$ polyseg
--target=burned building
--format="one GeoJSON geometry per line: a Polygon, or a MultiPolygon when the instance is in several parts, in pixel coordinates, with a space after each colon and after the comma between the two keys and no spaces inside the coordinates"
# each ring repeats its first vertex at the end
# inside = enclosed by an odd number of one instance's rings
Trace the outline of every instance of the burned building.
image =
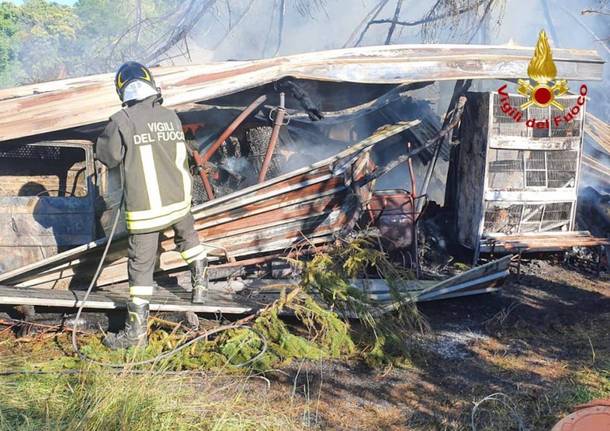
{"type": "MultiPolygon", "coordinates": [[[[443,196],[445,171],[451,171],[449,154],[475,152],[477,159],[459,158],[472,166],[472,172],[460,172],[461,184],[451,197],[471,219],[458,233],[465,243],[477,248],[483,233],[510,234],[528,229],[571,229],[581,137],[581,125],[566,129],[563,136],[538,137],[559,146],[573,141],[563,152],[544,147],[499,147],[491,142],[531,139],[511,130],[513,119],[500,116],[493,94],[466,93],[472,80],[513,80],[523,77],[534,49],[514,46],[438,45],[406,45],[347,49],[258,60],[152,69],[164,93],[165,105],[177,109],[190,144],[200,158],[197,164],[198,189],[193,213],[201,240],[207,248],[219,280],[242,268],[264,265],[308,247],[323,247],[372,220],[398,224],[387,226],[386,236],[400,235],[399,248],[417,246],[415,227],[429,195],[443,196]],[[497,211],[506,209],[510,227],[495,228],[499,216],[493,216],[496,200],[487,199],[489,192],[507,185],[516,188],[497,211]],[[525,193],[532,187],[555,189],[558,183],[566,198],[530,201],[523,194],[518,200],[513,193],[525,193]],[[385,174],[400,170],[395,184],[380,181],[385,174]],[[518,219],[510,205],[520,205],[518,219]],[[455,88],[447,94],[440,92],[439,88],[455,88]],[[482,183],[476,173],[489,176],[482,183]],[[565,210],[551,205],[568,204],[565,210]]],[[[119,175],[94,162],[95,140],[109,118],[120,106],[114,93],[112,75],[106,74],[0,90],[0,165],[3,184],[12,183],[1,209],[6,233],[1,235],[0,284],[28,289],[28,298],[44,288],[79,288],[99,261],[121,194],[119,175]]],[[[603,63],[595,51],[556,50],[555,58],[560,76],[570,80],[601,79],[603,63]]],[[[120,227],[96,286],[101,289],[119,289],[126,282],[126,243],[120,227]]],[[[452,296],[461,289],[477,292],[487,290],[477,280],[478,268],[458,280],[415,286],[429,298],[452,296]]],[[[185,267],[173,245],[171,230],[162,235],[157,275],[176,277],[185,267]]],[[[495,280],[507,275],[508,259],[484,269],[487,278],[495,280]]],[[[23,296],[4,298],[9,303],[22,303],[23,296]]],[[[119,307],[108,298],[107,307],[119,307]]],[[[200,310],[215,311],[213,304],[200,310]]]]}

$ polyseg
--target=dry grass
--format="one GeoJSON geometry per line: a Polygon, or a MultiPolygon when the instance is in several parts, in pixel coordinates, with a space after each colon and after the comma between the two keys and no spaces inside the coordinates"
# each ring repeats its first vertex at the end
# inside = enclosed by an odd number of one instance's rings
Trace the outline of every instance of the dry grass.
{"type": "MultiPolygon", "coordinates": [[[[421,347],[420,358],[411,370],[378,369],[339,389],[336,384],[345,382],[336,376],[314,376],[301,369],[289,373],[283,382],[270,375],[271,385],[263,378],[252,375],[223,375],[221,371],[201,377],[195,375],[174,377],[151,372],[146,375],[118,375],[86,371],[79,375],[61,376],[52,375],[3,377],[0,394],[0,430],[75,430],[130,429],[271,430],[326,429],[440,430],[469,431],[470,413],[474,402],[493,392],[502,391],[513,401],[517,412],[531,430],[548,429],[575,405],[599,397],[610,397],[610,346],[606,329],[610,323],[610,315],[601,315],[589,324],[568,325],[545,330],[504,327],[504,337],[479,340],[471,346],[474,357],[459,362],[460,367],[472,367],[465,382],[456,374],[455,361],[446,361],[421,347]],[[387,384],[386,394],[375,391],[365,394],[359,392],[375,384],[383,388],[387,384]],[[392,383],[397,377],[402,383],[392,383]]],[[[47,337],[18,342],[3,338],[3,353],[10,351],[12,355],[3,355],[3,361],[18,363],[27,357],[33,364],[44,365],[44,357],[62,357],[62,340],[57,343],[47,337]]],[[[477,416],[479,430],[515,430],[514,418],[502,403],[483,404],[477,416]]]]}
{"type": "MultiPolygon", "coordinates": [[[[503,338],[484,341],[476,346],[474,350],[487,372],[500,375],[508,382],[516,386],[508,392],[529,429],[549,429],[562,417],[570,413],[575,405],[588,402],[593,399],[610,397],[610,334],[607,329],[610,325],[610,314],[603,314],[593,317],[588,323],[564,324],[556,324],[549,328],[503,328],[503,338]]],[[[511,430],[515,423],[503,410],[503,406],[492,406],[490,415],[494,418],[492,430],[511,430]]]]}
{"type": "MultiPolygon", "coordinates": [[[[32,430],[165,429],[236,430],[240,429],[287,430],[311,429],[366,430],[469,431],[474,403],[493,393],[502,392],[514,407],[493,400],[480,405],[475,418],[478,430],[515,430],[516,414],[530,430],[547,430],[579,404],[610,394],[610,305],[600,294],[610,295],[598,282],[587,280],[580,284],[547,286],[540,295],[526,285],[504,294],[496,307],[488,307],[482,299],[480,308],[467,308],[477,300],[465,300],[454,316],[454,324],[466,316],[470,319],[478,318],[480,336],[464,337],[457,350],[463,357],[447,357],[439,336],[445,329],[420,336],[420,342],[407,344],[409,368],[397,368],[393,361],[371,370],[359,362],[305,361],[295,360],[291,365],[261,376],[251,374],[225,375],[220,370],[211,375],[174,377],[152,373],[145,376],[120,376],[90,373],[73,376],[38,376],[0,377],[0,429],[32,430]],[[561,307],[568,311],[569,319],[560,314],[561,307]],[[590,302],[584,304],[575,292],[590,302]]],[[[0,365],[10,369],[28,362],[29,367],[49,367],[48,360],[54,358],[54,367],[75,367],[74,360],[65,357],[63,336],[55,341],[49,334],[18,341],[0,330],[0,365]]],[[[451,304],[440,304],[435,326],[451,318],[451,304]]],[[[471,330],[464,326],[448,332],[469,336],[471,330]]],[[[565,275],[558,271],[551,276],[559,280],[565,275]]]]}
{"type": "Polygon", "coordinates": [[[77,375],[54,375],[20,376],[4,382],[0,389],[0,430],[127,430],[131,431],[168,430],[265,430],[300,429],[298,410],[273,402],[265,396],[265,382],[257,386],[261,393],[244,391],[252,384],[246,384],[246,377],[232,377],[230,384],[225,379],[210,377],[205,382],[187,377],[174,378],[152,372],[144,375],[122,375],[83,371],[77,375]]]}

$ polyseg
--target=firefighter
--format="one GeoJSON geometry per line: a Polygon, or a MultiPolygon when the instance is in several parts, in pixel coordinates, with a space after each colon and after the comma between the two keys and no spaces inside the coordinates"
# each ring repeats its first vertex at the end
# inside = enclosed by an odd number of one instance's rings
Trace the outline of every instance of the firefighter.
{"type": "Polygon", "coordinates": [[[167,228],[173,227],[176,246],[191,270],[192,298],[193,303],[204,303],[207,287],[207,253],[199,241],[191,211],[191,179],[188,167],[187,149],[181,123],[175,112],[162,106],[162,97],[150,71],[144,66],[136,62],[127,62],[120,67],[115,77],[115,87],[124,108],[113,115],[97,141],[96,158],[110,169],[122,164],[124,175],[124,198],[126,225],[129,233],[128,244],[128,269],[130,301],[126,304],[128,312],[125,329],[116,334],[108,334],[103,343],[112,349],[147,346],[147,323],[149,311],[149,300],[153,293],[153,274],[157,258],[159,233],[167,228]]]}

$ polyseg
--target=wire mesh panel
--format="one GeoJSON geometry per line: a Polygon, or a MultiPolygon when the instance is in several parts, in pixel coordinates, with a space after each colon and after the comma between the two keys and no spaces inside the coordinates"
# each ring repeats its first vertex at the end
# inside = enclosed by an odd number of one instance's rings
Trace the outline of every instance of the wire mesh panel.
{"type": "Polygon", "coordinates": [[[531,232],[536,232],[540,230],[540,225],[546,206],[543,204],[523,204],[522,209],[521,215],[520,219],[518,223],[518,228],[520,233],[531,232]]]}
{"type": "Polygon", "coordinates": [[[79,147],[63,147],[59,145],[44,145],[28,144],[0,151],[0,197],[7,197],[15,196],[80,197],[87,196],[86,154],[84,149],[79,147]]]}
{"type": "Polygon", "coordinates": [[[489,189],[502,190],[519,190],[525,188],[523,152],[516,150],[490,149],[488,159],[489,159],[488,168],[488,182],[487,186],[489,189]]]}
{"type": "Polygon", "coordinates": [[[50,145],[46,146],[23,145],[12,149],[0,151],[0,158],[5,159],[27,159],[50,160],[59,160],[62,155],[62,147],[50,145]]]}
{"type": "Polygon", "coordinates": [[[520,218],[521,220],[522,204],[507,204],[487,202],[485,210],[484,227],[484,233],[493,233],[514,234],[518,233],[520,218]]]}
{"type": "Polygon", "coordinates": [[[529,98],[519,95],[508,95],[508,101],[513,110],[506,113],[502,110],[502,105],[507,106],[501,99],[499,94],[493,93],[493,110],[492,123],[490,129],[492,136],[508,136],[542,138],[557,137],[580,137],[583,110],[579,108],[575,115],[569,110],[576,105],[577,96],[565,96],[556,98],[557,102],[564,106],[563,110],[553,105],[544,108],[533,105],[525,109],[520,109],[521,105],[528,102],[529,98]],[[549,122],[543,127],[525,127],[526,120],[533,120],[537,122],[549,122]],[[521,117],[519,121],[515,121],[514,114],[521,111],[521,117]]]}
{"type": "Polygon", "coordinates": [[[579,112],[575,115],[571,112],[568,112],[574,104],[576,98],[571,97],[569,98],[558,98],[558,101],[564,105],[565,109],[561,110],[553,106],[549,106],[550,112],[551,124],[550,137],[577,137],[581,136],[581,126],[583,115],[583,109],[579,108],[579,112]]]}
{"type": "MultiPolygon", "coordinates": [[[[505,113],[502,109],[503,104],[500,100],[500,95],[494,92],[493,99],[493,120],[491,126],[491,135],[508,136],[520,136],[525,137],[529,136],[528,131],[523,125],[523,121],[528,119],[528,114],[527,110],[523,112],[523,117],[520,122],[516,122],[514,118],[509,115],[509,113],[505,113]]],[[[523,103],[527,102],[527,98],[520,96],[509,96],[510,105],[517,108],[523,103]]]]}
{"type": "Polygon", "coordinates": [[[571,218],[572,208],[573,202],[558,202],[556,203],[550,203],[546,205],[542,218],[540,231],[564,230],[569,223],[571,218]]]}
{"type": "Polygon", "coordinates": [[[562,231],[569,230],[573,202],[534,203],[513,203],[507,202],[487,201],[485,209],[484,230],[484,234],[500,234],[512,235],[524,233],[528,233],[562,231]]]}
{"type": "Polygon", "coordinates": [[[578,159],[578,151],[572,150],[512,150],[489,148],[488,179],[487,188],[494,190],[522,190],[547,188],[551,189],[562,188],[574,188],[576,183],[576,171],[578,159]]]}

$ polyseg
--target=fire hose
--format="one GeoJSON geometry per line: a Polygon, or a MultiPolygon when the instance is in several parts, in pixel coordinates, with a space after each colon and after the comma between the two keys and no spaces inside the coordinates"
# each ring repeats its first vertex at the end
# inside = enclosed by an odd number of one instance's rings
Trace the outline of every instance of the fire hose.
{"type": "MultiPolygon", "coordinates": [[[[150,359],[133,362],[104,362],[96,360],[83,353],[78,343],[77,334],[81,314],[86,307],[87,301],[98,279],[115,235],[124,201],[124,194],[120,200],[105,247],[93,277],[77,310],[72,330],[71,342],[73,350],[82,361],[110,368],[124,368],[128,366],[139,366],[157,363],[162,360],[170,358],[191,345],[203,341],[207,341],[210,336],[234,329],[245,329],[254,333],[260,340],[262,344],[259,352],[253,357],[234,366],[242,367],[252,363],[261,358],[267,350],[268,346],[266,339],[263,334],[251,327],[243,324],[235,324],[223,325],[201,333],[177,346],[150,359]]],[[[249,105],[245,111],[240,114],[206,152],[203,157],[196,151],[192,152],[209,199],[213,199],[213,192],[204,168],[210,157],[234,129],[238,127],[250,113],[266,100],[266,96],[261,96],[249,105]]],[[[273,135],[266,155],[264,164],[268,167],[278,135],[279,129],[283,123],[284,111],[284,93],[281,93],[281,101],[275,120],[273,135]]],[[[121,190],[124,190],[124,176],[123,167],[121,164],[121,190]]],[[[266,171],[265,165],[261,171],[262,180],[264,180],[266,171]]]]}
{"type": "MultiPolygon", "coordinates": [[[[236,329],[245,329],[254,333],[260,340],[262,344],[259,353],[253,357],[234,366],[243,367],[254,362],[263,356],[267,349],[268,345],[265,336],[255,329],[249,326],[241,324],[230,324],[217,327],[199,334],[193,338],[180,344],[172,349],[161,353],[150,359],[133,362],[120,362],[114,363],[97,361],[83,353],[78,344],[77,335],[79,320],[83,310],[86,306],[87,300],[95,285],[102,269],[116,231],[122,208],[124,201],[124,194],[122,197],[113,220],[112,228],[108,236],[108,239],[94,275],[78,308],[73,324],[71,341],[73,350],[78,356],[83,361],[110,368],[123,368],[127,366],[140,366],[150,364],[155,364],[162,360],[167,359],[177,354],[184,349],[196,343],[203,341],[207,341],[210,336],[223,332],[236,329]]],[[[121,190],[124,190],[124,172],[121,164],[121,190]]]]}

